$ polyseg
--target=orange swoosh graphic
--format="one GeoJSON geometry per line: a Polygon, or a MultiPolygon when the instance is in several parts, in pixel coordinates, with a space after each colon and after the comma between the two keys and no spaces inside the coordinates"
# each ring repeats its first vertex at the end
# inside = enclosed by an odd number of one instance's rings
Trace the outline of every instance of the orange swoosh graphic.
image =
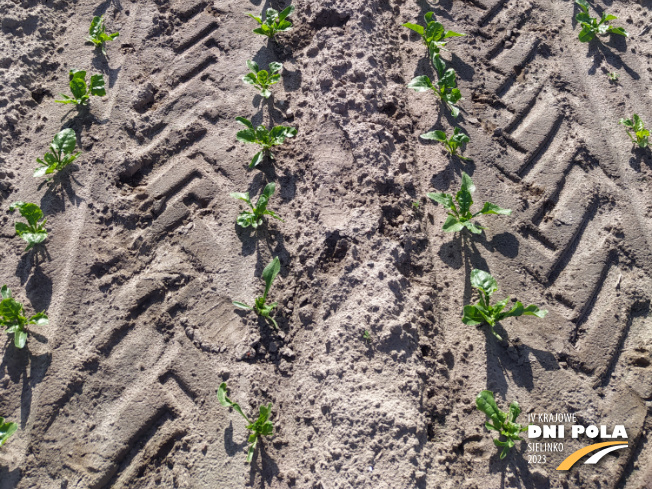
{"type": "Polygon", "coordinates": [[[578,450],[570,455],[558,466],[556,470],[568,470],[581,458],[587,454],[594,451],[607,446],[627,444],[627,442],[619,441],[612,442],[605,442],[594,444],[588,446],[578,450]]]}

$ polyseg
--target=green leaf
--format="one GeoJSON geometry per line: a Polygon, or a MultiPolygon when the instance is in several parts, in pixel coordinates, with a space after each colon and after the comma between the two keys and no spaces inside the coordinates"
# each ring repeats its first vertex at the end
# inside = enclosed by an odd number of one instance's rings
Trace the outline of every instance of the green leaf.
{"type": "Polygon", "coordinates": [[[500,411],[495,401],[493,392],[488,390],[483,390],[476,398],[476,405],[478,409],[487,415],[492,421],[494,426],[501,428],[506,417],[504,413],[500,411]]]}
{"type": "Polygon", "coordinates": [[[0,417],[0,447],[2,447],[13,434],[17,431],[18,427],[16,423],[9,422],[5,422],[4,418],[0,417]]]}
{"type": "MultiPolygon", "coordinates": [[[[264,188],[260,198],[265,198],[267,200],[273,195],[275,191],[276,185],[274,182],[270,182],[264,188]]],[[[260,202],[260,199],[259,200],[258,202],[260,202]]]]}
{"type": "Polygon", "coordinates": [[[590,28],[585,26],[580,32],[578,36],[579,40],[582,42],[590,42],[595,36],[595,35],[594,31],[590,28]]]}
{"type": "Polygon", "coordinates": [[[49,173],[49,167],[47,166],[43,166],[34,170],[33,177],[40,177],[44,176],[49,173]]]}
{"type": "Polygon", "coordinates": [[[450,210],[454,212],[457,212],[453,199],[452,195],[445,193],[428,193],[427,196],[428,197],[435,202],[440,204],[444,206],[445,208],[450,210]]]}
{"type": "Polygon", "coordinates": [[[43,218],[43,214],[40,208],[36,204],[19,201],[14,203],[10,205],[9,210],[13,212],[16,209],[18,209],[21,215],[28,221],[31,226],[36,226],[38,221],[43,218]]]}
{"type": "Polygon", "coordinates": [[[278,32],[284,32],[290,30],[292,26],[291,22],[287,20],[282,20],[284,21],[279,22],[278,26],[274,29],[278,32]]]}
{"type": "Polygon", "coordinates": [[[76,144],[76,135],[73,129],[68,128],[61,131],[54,137],[53,144],[58,148],[65,154],[70,154],[75,150],[76,144]]]}
{"type": "Polygon", "coordinates": [[[247,60],[246,63],[248,68],[255,73],[258,73],[259,69],[259,67],[257,63],[255,61],[251,60],[247,60]]]}
{"type": "Polygon", "coordinates": [[[518,317],[522,315],[524,310],[524,308],[523,304],[519,301],[517,301],[513,307],[512,309],[507,312],[501,313],[499,317],[499,320],[501,320],[508,317],[518,317]]]}
{"type": "Polygon", "coordinates": [[[226,407],[230,407],[237,411],[249,424],[250,422],[247,416],[243,412],[240,406],[229,399],[227,395],[227,385],[224,381],[219,387],[217,393],[218,400],[222,406],[226,407]]]}
{"type": "Polygon", "coordinates": [[[441,228],[446,232],[459,232],[464,228],[464,224],[460,222],[457,218],[449,214],[449,215],[441,228]]]}
{"type": "Polygon", "coordinates": [[[470,282],[472,287],[477,288],[481,290],[490,296],[498,289],[498,285],[496,279],[488,273],[484,271],[477,269],[471,270],[470,278],[470,282]]]}
{"type": "Polygon", "coordinates": [[[483,324],[485,321],[484,317],[479,311],[477,306],[473,305],[466,305],[463,309],[463,315],[462,322],[467,325],[472,326],[477,326],[483,324]]]}
{"type": "Polygon", "coordinates": [[[236,223],[240,226],[244,228],[251,226],[255,229],[257,228],[257,223],[255,214],[248,211],[244,211],[238,215],[236,219],[236,223]]]}
{"type": "Polygon", "coordinates": [[[471,179],[469,175],[464,172],[462,172],[461,190],[465,190],[471,193],[475,192],[476,188],[471,179]]]}
{"type": "Polygon", "coordinates": [[[264,25],[260,27],[253,30],[254,33],[266,36],[271,38],[273,35],[273,31],[268,27],[264,25]]]}
{"type": "Polygon", "coordinates": [[[286,138],[291,138],[297,135],[297,129],[292,127],[280,126],[275,126],[270,130],[269,135],[273,145],[279,145],[283,143],[286,138]]]}
{"type": "Polygon", "coordinates": [[[22,349],[26,344],[27,338],[27,334],[28,333],[23,330],[21,330],[14,333],[14,343],[17,348],[22,349]]]}
{"type": "Polygon", "coordinates": [[[265,268],[262,273],[262,278],[266,285],[264,290],[263,299],[266,300],[269,291],[274,280],[280,271],[280,260],[276,256],[265,268]]]}
{"type": "Polygon", "coordinates": [[[246,143],[258,143],[257,139],[256,134],[254,129],[246,129],[238,132],[237,131],[236,137],[238,141],[246,143]]]}
{"type": "Polygon", "coordinates": [[[0,290],[0,295],[2,298],[3,299],[8,299],[12,298],[11,290],[9,289],[7,285],[3,285],[1,289],[0,290]]]}
{"type": "Polygon", "coordinates": [[[44,326],[49,324],[49,319],[47,315],[43,312],[39,312],[31,317],[29,320],[29,324],[33,324],[39,326],[44,326]]]}
{"type": "MultiPolygon", "coordinates": [[[[642,131],[644,128],[644,124],[642,120],[637,114],[633,114],[632,121],[627,121],[630,122],[630,127],[631,127],[637,132],[642,131]]],[[[623,120],[622,118],[621,121],[623,120]]]]}
{"type": "Polygon", "coordinates": [[[540,318],[544,318],[548,312],[547,310],[541,310],[535,305],[528,305],[523,311],[523,315],[530,315],[535,316],[540,318]]]}
{"type": "Polygon", "coordinates": [[[236,117],[236,121],[242,124],[251,129],[254,129],[254,127],[252,123],[247,119],[243,117],[236,117]]]}
{"type": "Polygon", "coordinates": [[[451,31],[446,31],[443,37],[444,39],[452,37],[460,37],[467,36],[464,34],[451,31]]]}
{"type": "Polygon", "coordinates": [[[435,21],[434,22],[430,22],[427,26],[425,35],[428,40],[432,40],[437,41],[444,37],[443,36],[445,31],[444,26],[439,22],[435,21]]]}
{"type": "Polygon", "coordinates": [[[461,217],[466,218],[473,203],[471,192],[467,191],[464,187],[459,191],[457,192],[456,197],[459,207],[459,213],[461,217]]]}
{"type": "Polygon", "coordinates": [[[581,7],[584,12],[588,12],[590,6],[586,0],[575,0],[575,3],[581,7]]]}
{"type": "Polygon", "coordinates": [[[432,82],[427,75],[423,75],[414,78],[406,87],[411,88],[418,92],[426,91],[433,88],[432,82]]]}
{"type": "Polygon", "coordinates": [[[271,74],[275,74],[281,71],[283,67],[284,66],[280,63],[278,62],[270,62],[268,66],[269,69],[271,74]]]}
{"type": "Polygon", "coordinates": [[[279,23],[283,22],[286,18],[294,12],[295,8],[293,5],[291,5],[287,7],[278,15],[278,21],[279,23]]]}
{"type": "Polygon", "coordinates": [[[252,15],[254,14],[249,13],[245,15],[247,15],[255,20],[260,24],[262,24],[262,19],[259,17],[252,15]]]}
{"type": "Polygon", "coordinates": [[[468,230],[474,234],[481,234],[483,229],[485,229],[483,227],[473,223],[474,222],[468,221],[466,221],[462,223],[468,230]]]}
{"type": "Polygon", "coordinates": [[[237,307],[242,309],[249,310],[253,310],[253,307],[247,305],[247,304],[240,302],[236,301],[232,301],[232,304],[237,307]]]}
{"type": "Polygon", "coordinates": [[[92,20],[89,30],[89,35],[90,33],[91,38],[96,38],[99,36],[103,29],[102,28],[103,17],[95,16],[92,20]]]}
{"type": "Polygon", "coordinates": [[[629,35],[627,31],[622,27],[609,27],[608,30],[609,33],[614,34],[620,35],[625,37],[629,37],[629,35]]]}
{"type": "Polygon", "coordinates": [[[242,193],[234,192],[229,194],[232,197],[241,200],[245,202],[251,206],[251,202],[250,197],[248,192],[242,193]]]}
{"type": "Polygon", "coordinates": [[[85,79],[81,78],[75,77],[69,83],[71,91],[77,102],[79,103],[86,97],[87,89],[85,79]]]}
{"type": "Polygon", "coordinates": [[[251,463],[253,459],[257,442],[257,439],[255,442],[248,447],[247,455],[246,459],[246,463],[251,463]]]}
{"type": "Polygon", "coordinates": [[[258,81],[256,75],[253,73],[249,73],[245,75],[244,75],[242,79],[244,83],[251,85],[257,85],[258,81]]]}
{"type": "Polygon", "coordinates": [[[96,96],[106,96],[105,82],[104,77],[102,74],[91,75],[90,82],[90,91],[91,95],[96,96]]]}
{"type": "Polygon", "coordinates": [[[438,77],[442,78],[443,77],[445,72],[446,72],[446,65],[439,54],[437,54],[433,56],[433,64],[438,74],[438,77]]]}
{"type": "Polygon", "coordinates": [[[591,26],[592,19],[588,13],[584,12],[581,12],[576,15],[576,20],[583,25],[587,24],[585,25],[591,26]]]}
{"type": "Polygon", "coordinates": [[[259,165],[264,159],[264,151],[259,151],[261,152],[256,153],[252,159],[249,165],[250,169],[255,167],[259,165]]]}
{"type": "Polygon", "coordinates": [[[503,215],[511,215],[512,211],[511,209],[504,209],[494,204],[487,202],[486,201],[483,207],[476,215],[481,214],[486,215],[490,214],[503,215]]]}
{"type": "Polygon", "coordinates": [[[509,410],[510,415],[508,420],[515,424],[517,418],[521,414],[521,409],[519,403],[515,401],[513,401],[510,405],[509,410]]]}
{"type": "Polygon", "coordinates": [[[410,23],[405,23],[401,25],[418,33],[419,35],[424,36],[424,29],[421,25],[410,23]]]}
{"type": "Polygon", "coordinates": [[[447,140],[446,134],[444,131],[436,130],[421,135],[419,136],[423,139],[430,140],[435,140],[441,142],[446,142],[447,140]]]}

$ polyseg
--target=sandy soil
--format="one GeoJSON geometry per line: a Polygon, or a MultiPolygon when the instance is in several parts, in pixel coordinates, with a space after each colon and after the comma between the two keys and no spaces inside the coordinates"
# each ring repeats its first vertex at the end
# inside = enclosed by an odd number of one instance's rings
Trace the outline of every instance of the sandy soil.
{"type": "Polygon", "coordinates": [[[51,325],[33,332],[24,351],[16,350],[9,339],[0,347],[0,413],[21,427],[0,452],[0,488],[300,487],[305,488],[651,488],[652,325],[649,316],[652,229],[651,154],[634,150],[617,119],[636,113],[652,125],[651,1],[600,1],[633,36],[582,45],[577,39],[574,3],[562,0],[295,0],[294,28],[275,43],[251,34],[255,22],[244,15],[287,6],[288,0],[154,0],[132,1],[0,0],[0,277],[31,310],[47,310],[51,325]],[[548,464],[530,465],[525,441],[502,462],[473,400],[483,388],[493,390],[502,407],[517,399],[526,412],[571,412],[584,423],[627,425],[631,448],[613,453],[599,464],[557,473],[555,466],[585,442],[569,442],[566,454],[548,454],[548,464]],[[414,75],[433,74],[421,42],[399,23],[419,22],[430,9],[450,29],[469,35],[452,40],[443,57],[459,74],[462,114],[454,121],[431,96],[406,89],[414,75]],[[462,307],[474,298],[468,277],[473,267],[490,271],[500,282],[500,294],[549,309],[548,317],[511,319],[499,327],[504,343],[460,321],[462,307]],[[482,236],[444,234],[445,211],[425,199],[426,192],[457,190],[462,170],[472,176],[478,188],[474,198],[514,209],[513,216],[480,219],[490,227],[482,236]],[[256,150],[235,140],[237,116],[298,127],[299,135],[277,151],[277,161],[250,172],[245,166],[256,150]],[[83,155],[59,187],[41,188],[31,172],[61,127],[75,128],[83,155]],[[220,406],[214,392],[227,380],[231,397],[252,413],[262,403],[272,402],[275,437],[264,441],[251,466],[244,463],[247,432],[237,414],[220,406]],[[45,253],[25,254],[6,207],[16,199],[38,203],[47,215],[50,234],[45,253]],[[279,185],[269,207],[285,218],[251,234],[234,225],[241,206],[228,193],[249,191],[256,196],[269,180],[279,185]],[[67,91],[67,71],[73,68],[106,75],[109,93],[79,114],[53,101],[67,91]],[[272,290],[280,331],[233,308],[231,300],[251,301],[261,290],[260,271],[276,255],[283,269],[272,290]],[[268,102],[241,81],[248,60],[284,62],[283,77],[268,102]],[[469,133],[468,162],[448,159],[441,146],[418,140],[420,133],[458,125],[469,133]],[[102,14],[121,37],[109,45],[107,59],[84,42],[91,16],[102,14]],[[621,75],[616,85],[606,77],[613,70],[621,75]]]}

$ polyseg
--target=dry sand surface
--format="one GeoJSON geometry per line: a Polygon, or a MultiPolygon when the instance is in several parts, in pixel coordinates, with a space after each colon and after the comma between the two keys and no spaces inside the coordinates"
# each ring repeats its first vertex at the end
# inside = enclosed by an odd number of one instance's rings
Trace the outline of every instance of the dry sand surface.
{"type": "Polygon", "coordinates": [[[632,35],[579,43],[575,4],[565,0],[295,0],[294,29],[271,41],[251,33],[256,23],[244,14],[289,6],[288,0],[0,0],[0,279],[29,310],[48,311],[50,326],[32,329],[26,349],[15,349],[8,334],[0,349],[0,415],[18,423],[19,430],[0,450],[0,488],[375,488],[651,488],[652,324],[648,317],[652,284],[652,163],[649,152],[634,150],[618,119],[637,113],[652,126],[652,1],[599,0],[596,11],[606,8],[632,35]],[[474,399],[483,388],[493,390],[502,409],[516,399],[526,413],[573,413],[582,424],[625,424],[630,447],[612,453],[595,466],[579,464],[567,473],[554,470],[565,457],[591,440],[566,440],[565,453],[547,453],[547,464],[530,464],[525,440],[502,461],[474,399]],[[464,37],[453,38],[441,56],[458,72],[462,112],[456,120],[430,94],[411,91],[405,85],[416,75],[435,76],[420,38],[399,24],[422,21],[428,11],[464,37]],[[549,309],[547,318],[508,318],[497,328],[505,341],[461,322],[461,309],[476,297],[468,279],[472,267],[490,271],[499,281],[498,299],[508,296],[549,309]],[[457,191],[463,170],[474,178],[476,202],[489,201],[514,210],[513,215],[478,218],[488,229],[481,235],[442,232],[446,211],[425,197],[427,192],[457,191]],[[245,167],[257,149],[236,140],[237,116],[297,127],[298,135],[276,150],[276,161],[250,171],[245,167]],[[32,173],[54,135],[64,127],[74,128],[82,154],[57,185],[41,187],[32,173]],[[222,381],[248,414],[272,401],[275,436],[264,440],[250,465],[245,463],[247,430],[238,414],[219,405],[215,392],[222,381]],[[50,236],[44,249],[25,254],[7,206],[18,199],[39,204],[47,216],[50,236]],[[228,193],[249,191],[255,197],[270,180],[278,185],[269,207],[283,217],[252,233],[234,224],[243,205],[228,193]],[[105,74],[108,93],[80,112],[53,101],[68,90],[69,69],[105,74]],[[277,255],[282,269],[269,297],[279,303],[277,332],[264,320],[233,308],[231,300],[250,302],[262,291],[261,270],[277,255]],[[247,60],[284,63],[282,78],[268,101],[242,82],[247,60]],[[462,127],[472,138],[464,153],[474,161],[451,160],[440,145],[418,139],[426,131],[462,127]],[[107,44],[107,58],[84,42],[92,16],[103,14],[118,40],[107,44]],[[608,81],[609,71],[621,75],[618,84],[608,81]]]}

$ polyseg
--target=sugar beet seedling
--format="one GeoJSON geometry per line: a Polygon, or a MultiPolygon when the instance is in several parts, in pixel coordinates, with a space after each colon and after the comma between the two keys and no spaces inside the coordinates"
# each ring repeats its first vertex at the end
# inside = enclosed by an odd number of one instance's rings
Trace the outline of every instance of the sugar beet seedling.
{"type": "Polygon", "coordinates": [[[515,422],[521,412],[518,402],[514,401],[510,404],[508,413],[500,411],[495,401],[493,392],[488,390],[484,390],[476,397],[476,407],[486,415],[492,422],[486,421],[484,426],[489,430],[493,430],[497,431],[506,438],[506,442],[496,439],[492,440],[496,446],[503,448],[500,455],[500,459],[504,459],[511,448],[515,446],[515,441],[523,440],[519,437],[519,433],[527,431],[527,425],[522,425],[515,422]]]}
{"type": "Polygon", "coordinates": [[[89,37],[86,39],[97,47],[100,47],[103,54],[106,54],[106,48],[105,43],[108,41],[112,41],[119,36],[119,31],[108,35],[106,32],[106,28],[104,22],[104,16],[94,16],[89,29],[89,37]]]}
{"type": "Polygon", "coordinates": [[[470,160],[470,158],[465,157],[458,153],[458,148],[460,148],[462,144],[468,143],[470,140],[469,136],[462,132],[459,127],[455,127],[453,134],[449,139],[444,131],[436,130],[421,135],[420,138],[427,140],[433,140],[442,142],[452,156],[456,156],[463,160],[470,160]]]}
{"type": "Polygon", "coordinates": [[[256,62],[248,60],[247,65],[251,71],[242,78],[245,83],[253,86],[261,92],[261,96],[267,99],[272,95],[269,87],[279,82],[281,76],[279,73],[282,68],[282,63],[274,62],[269,63],[269,72],[266,70],[261,70],[256,62]]]}
{"type": "Polygon", "coordinates": [[[286,18],[294,12],[295,8],[292,4],[279,13],[278,11],[272,8],[268,8],[266,11],[265,18],[258,17],[251,14],[246,14],[250,17],[257,21],[260,26],[252,31],[255,33],[272,39],[277,32],[284,32],[290,30],[292,27],[292,23],[286,18]]]}
{"type": "Polygon", "coordinates": [[[509,317],[516,317],[524,315],[532,315],[540,318],[544,318],[548,311],[539,309],[536,305],[529,305],[526,307],[519,301],[507,312],[505,308],[510,300],[509,296],[503,300],[498,302],[492,306],[490,302],[492,294],[498,289],[497,281],[488,273],[482,270],[474,269],[471,273],[470,278],[471,286],[479,290],[480,300],[478,304],[464,306],[462,321],[465,325],[478,326],[487,323],[490,327],[491,332],[499,341],[503,338],[496,332],[494,328],[497,322],[509,317]]]}
{"type": "Polygon", "coordinates": [[[252,432],[248,438],[249,446],[247,452],[246,462],[250,463],[252,459],[259,440],[263,436],[269,436],[273,434],[273,425],[269,418],[271,414],[272,406],[271,401],[267,406],[261,405],[259,409],[259,415],[257,420],[253,422],[246,416],[239,405],[231,401],[227,396],[227,385],[224,381],[218,388],[217,396],[221,405],[225,407],[231,407],[241,415],[247,423],[246,428],[252,432]]]}
{"type": "Polygon", "coordinates": [[[17,431],[18,427],[16,423],[9,422],[5,422],[5,419],[2,417],[0,417],[0,447],[2,447],[11,436],[17,431]]]}
{"type": "Polygon", "coordinates": [[[43,312],[38,313],[28,318],[23,315],[23,305],[12,298],[11,290],[5,285],[0,290],[0,295],[2,299],[0,302],[0,326],[6,328],[6,333],[14,335],[14,343],[17,348],[21,349],[25,346],[28,335],[26,329],[26,325],[32,325],[43,326],[48,324],[48,316],[43,312]]]}
{"type": "Polygon", "coordinates": [[[456,71],[452,68],[446,69],[446,65],[439,55],[435,54],[433,57],[433,64],[438,76],[438,81],[434,84],[427,75],[423,75],[413,78],[407,86],[415,91],[420,92],[433,91],[448,107],[453,117],[459,116],[459,109],[455,104],[463,99],[460,91],[457,87],[456,76],[456,71]]]}
{"type": "Polygon", "coordinates": [[[233,306],[250,311],[252,310],[262,317],[271,321],[276,329],[278,329],[278,325],[275,320],[270,314],[279,303],[266,304],[268,294],[274,280],[280,271],[280,262],[277,256],[265,267],[262,273],[262,278],[265,283],[264,296],[256,298],[253,307],[241,302],[233,301],[233,306]]]}
{"type": "Polygon", "coordinates": [[[471,179],[467,174],[463,172],[461,187],[454,197],[450,194],[444,193],[428,193],[427,196],[435,202],[444,206],[448,211],[448,217],[444,223],[442,229],[446,232],[457,232],[466,228],[474,234],[481,234],[484,228],[470,221],[479,215],[495,214],[500,215],[510,215],[512,211],[509,209],[504,209],[487,201],[479,212],[472,214],[470,210],[473,204],[472,195],[476,188],[471,179]],[[456,206],[455,200],[459,208],[456,206]]]}
{"type": "Polygon", "coordinates": [[[441,23],[437,21],[434,16],[434,12],[427,12],[424,17],[426,22],[425,28],[421,25],[410,23],[405,23],[401,26],[408,28],[417,33],[421,36],[423,42],[427,48],[431,57],[439,53],[441,49],[445,49],[447,43],[443,40],[453,37],[460,37],[466,35],[452,31],[446,31],[441,23]]]}
{"type": "Polygon", "coordinates": [[[262,162],[266,155],[273,160],[274,156],[271,151],[271,147],[283,144],[287,138],[291,138],[297,135],[297,129],[292,127],[282,126],[276,126],[269,130],[261,125],[255,129],[251,121],[243,117],[237,117],[236,120],[248,128],[238,132],[236,136],[239,142],[259,144],[263,149],[255,154],[249,165],[250,169],[255,167],[262,162]]]}
{"type": "Polygon", "coordinates": [[[87,85],[86,78],[86,71],[80,70],[71,70],[69,73],[69,84],[73,97],[62,94],[63,100],[55,100],[55,102],[65,104],[87,105],[90,100],[90,96],[106,96],[104,75],[100,74],[90,76],[90,84],[87,85]]]}
{"type": "Polygon", "coordinates": [[[81,153],[73,153],[76,146],[76,135],[73,129],[68,128],[61,131],[55,136],[50,146],[50,151],[45,154],[43,160],[38,158],[37,161],[41,166],[34,171],[34,177],[40,177],[61,171],[74,161],[81,153]]]}
{"type": "Polygon", "coordinates": [[[594,39],[596,35],[615,34],[627,37],[630,36],[625,29],[621,27],[614,27],[609,25],[610,20],[616,20],[618,17],[603,12],[600,20],[592,17],[588,14],[590,6],[586,0],[575,0],[575,3],[580,7],[582,11],[576,15],[576,20],[583,27],[578,36],[580,42],[588,42],[594,39]]]}
{"type": "Polygon", "coordinates": [[[23,202],[15,202],[9,207],[9,211],[12,212],[18,209],[23,218],[27,219],[27,224],[20,222],[15,222],[15,228],[16,234],[29,244],[24,251],[28,251],[37,245],[42,243],[46,240],[48,235],[45,226],[47,219],[43,219],[43,214],[41,210],[36,204],[23,202]]]}
{"type": "Polygon", "coordinates": [[[625,126],[628,135],[634,144],[638,145],[641,148],[645,148],[648,146],[649,142],[650,131],[644,128],[644,123],[637,114],[633,114],[632,119],[625,119],[623,118],[619,120],[619,124],[625,126]],[[634,132],[634,137],[630,132],[630,130],[634,132]]]}
{"type": "Polygon", "coordinates": [[[265,187],[255,206],[252,203],[248,192],[244,193],[231,193],[230,196],[243,201],[251,208],[251,211],[246,210],[239,214],[237,218],[237,224],[244,228],[251,226],[254,229],[263,224],[265,215],[269,215],[275,219],[284,222],[277,214],[272,211],[267,209],[268,202],[275,191],[275,182],[270,182],[265,187]]]}

